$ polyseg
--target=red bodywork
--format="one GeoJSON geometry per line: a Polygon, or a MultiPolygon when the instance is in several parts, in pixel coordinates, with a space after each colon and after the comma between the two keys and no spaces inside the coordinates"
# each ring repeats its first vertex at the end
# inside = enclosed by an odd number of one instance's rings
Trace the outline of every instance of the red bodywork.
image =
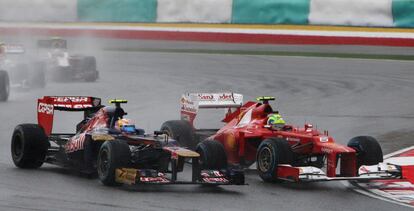
{"type": "Polygon", "coordinates": [[[300,157],[307,158],[314,156],[326,155],[327,161],[327,177],[333,177],[339,176],[346,177],[353,177],[357,175],[356,151],[352,148],[335,143],[334,139],[326,133],[322,133],[315,129],[308,123],[302,128],[290,125],[286,125],[283,129],[276,130],[267,126],[267,115],[273,112],[271,106],[267,103],[250,102],[246,103],[231,114],[228,114],[224,120],[227,124],[214,135],[209,138],[220,142],[224,145],[229,163],[234,164],[252,163],[256,161],[256,152],[259,145],[262,141],[268,138],[283,138],[287,140],[292,148],[293,152],[300,157]],[[340,160],[340,173],[336,175],[336,169],[338,165],[338,160],[340,160]]]}
{"type": "Polygon", "coordinates": [[[45,132],[48,136],[52,133],[54,110],[73,111],[84,111],[90,108],[98,108],[101,104],[101,99],[92,97],[74,96],[46,96],[38,100],[37,110],[38,118],[38,124],[43,128],[45,132]]]}

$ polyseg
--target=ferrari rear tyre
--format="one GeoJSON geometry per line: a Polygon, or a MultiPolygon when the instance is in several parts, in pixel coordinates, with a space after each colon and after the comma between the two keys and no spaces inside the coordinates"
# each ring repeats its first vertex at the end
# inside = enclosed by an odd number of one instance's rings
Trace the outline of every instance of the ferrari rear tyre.
{"type": "Polygon", "coordinates": [[[348,147],[354,148],[356,150],[357,154],[357,162],[358,168],[362,165],[375,165],[381,162],[383,162],[383,155],[381,147],[376,139],[370,136],[359,136],[352,138],[348,143],[348,147]]]}
{"type": "Polygon", "coordinates": [[[16,166],[20,168],[37,168],[41,166],[44,162],[49,145],[50,145],[46,136],[43,129],[39,125],[35,124],[23,124],[17,126],[14,130],[12,138],[11,149],[11,153],[13,161],[16,166]]]}
{"type": "Polygon", "coordinates": [[[10,88],[10,84],[9,77],[7,72],[3,70],[0,70],[0,101],[7,101],[7,100],[9,96],[10,88]]]}
{"type": "Polygon", "coordinates": [[[115,172],[117,168],[128,167],[130,159],[130,154],[131,154],[129,146],[125,141],[117,140],[112,141],[108,141],[104,142],[100,148],[97,161],[97,170],[100,181],[105,185],[110,186],[122,185],[116,181],[115,172]]]}
{"type": "Polygon", "coordinates": [[[194,130],[193,126],[187,121],[183,120],[171,120],[163,123],[160,130],[167,133],[172,139],[176,140],[181,147],[186,147],[192,150],[194,150],[196,147],[198,143],[195,139],[194,130]]]}
{"type": "Polygon", "coordinates": [[[278,178],[278,164],[291,164],[293,160],[293,152],[290,146],[286,140],[281,138],[269,138],[262,141],[258,148],[256,158],[257,168],[259,175],[263,181],[268,182],[275,182],[279,181],[278,178]]]}
{"type": "Polygon", "coordinates": [[[227,169],[227,158],[225,150],[223,146],[220,142],[216,141],[209,140],[205,140],[200,143],[197,146],[195,151],[200,154],[199,163],[200,161],[200,168],[203,169],[211,169],[218,170],[227,169]]]}

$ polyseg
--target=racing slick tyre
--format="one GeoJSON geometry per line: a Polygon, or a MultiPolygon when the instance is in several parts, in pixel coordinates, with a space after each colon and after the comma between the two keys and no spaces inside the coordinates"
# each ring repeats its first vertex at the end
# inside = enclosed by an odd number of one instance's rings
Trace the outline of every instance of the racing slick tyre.
{"type": "Polygon", "coordinates": [[[23,124],[16,126],[13,133],[11,147],[11,152],[13,161],[16,166],[22,168],[37,168],[41,166],[44,162],[49,145],[48,139],[44,131],[39,125],[35,124],[23,124]]]}
{"type": "Polygon", "coordinates": [[[7,72],[3,70],[0,70],[0,101],[7,101],[7,100],[9,96],[10,88],[10,84],[9,77],[7,72]]]}
{"type": "Polygon", "coordinates": [[[85,81],[88,82],[95,82],[99,77],[99,72],[95,70],[96,71],[91,71],[85,74],[85,81]]]}
{"type": "Polygon", "coordinates": [[[381,162],[383,162],[383,155],[381,147],[376,139],[370,136],[358,136],[353,138],[349,141],[347,145],[352,148],[356,150],[357,154],[357,165],[358,169],[361,165],[375,165],[381,162]]]}
{"type": "Polygon", "coordinates": [[[160,130],[167,133],[172,139],[176,140],[181,147],[186,147],[192,150],[194,150],[196,147],[198,143],[196,142],[194,133],[194,129],[191,124],[187,121],[183,120],[171,120],[163,123],[160,130]]]}
{"type": "Polygon", "coordinates": [[[293,152],[290,146],[286,140],[281,138],[269,138],[262,141],[258,148],[256,158],[257,168],[259,175],[263,181],[268,182],[275,182],[279,181],[278,178],[278,164],[291,164],[293,160],[293,152]]]}
{"type": "Polygon", "coordinates": [[[31,72],[30,78],[29,80],[29,84],[31,88],[44,88],[46,85],[46,78],[45,69],[46,67],[44,63],[40,62],[35,62],[37,63],[33,63],[33,69],[31,72]]]}
{"type": "Polygon", "coordinates": [[[85,72],[85,81],[88,82],[93,82],[97,80],[99,76],[99,72],[96,69],[96,58],[93,56],[86,56],[81,59],[81,62],[82,68],[85,72]]]}
{"type": "Polygon", "coordinates": [[[121,183],[116,182],[116,169],[119,168],[128,166],[130,158],[130,154],[131,154],[129,146],[125,141],[117,140],[109,141],[104,142],[100,148],[98,155],[97,164],[97,168],[98,176],[100,180],[104,185],[111,186],[121,185],[121,183]]]}
{"type": "Polygon", "coordinates": [[[200,143],[197,146],[195,151],[200,154],[200,156],[199,161],[201,170],[202,169],[210,169],[219,170],[226,169],[227,167],[227,158],[226,153],[224,147],[220,142],[216,141],[209,140],[205,140],[200,143]]]}

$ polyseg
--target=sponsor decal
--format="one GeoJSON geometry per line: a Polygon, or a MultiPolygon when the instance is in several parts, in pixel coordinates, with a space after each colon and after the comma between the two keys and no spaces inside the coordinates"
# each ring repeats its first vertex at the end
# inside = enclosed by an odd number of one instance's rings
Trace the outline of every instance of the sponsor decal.
{"type": "MultiPolygon", "coordinates": [[[[291,137],[287,137],[286,139],[287,141],[296,142],[300,142],[300,139],[298,138],[291,137]]],[[[281,138],[283,137],[282,135],[281,138]]]]}
{"type": "Polygon", "coordinates": [[[59,103],[88,103],[89,101],[89,97],[56,97],[55,99],[54,97],[54,102],[59,103]]]}
{"type": "Polygon", "coordinates": [[[204,101],[209,101],[214,100],[214,95],[210,94],[198,94],[198,96],[199,100],[204,101]]]}
{"type": "Polygon", "coordinates": [[[198,110],[194,107],[186,105],[182,105],[181,108],[182,111],[188,111],[186,112],[196,113],[197,111],[198,110]]]}
{"type": "Polygon", "coordinates": [[[320,136],[319,139],[320,142],[324,143],[329,141],[329,138],[326,136],[320,136]]]}
{"type": "Polygon", "coordinates": [[[69,153],[84,149],[85,134],[83,133],[79,135],[77,135],[71,138],[65,146],[65,150],[68,154],[69,153]]]}
{"type": "Polygon", "coordinates": [[[40,113],[44,113],[50,115],[54,114],[53,113],[53,107],[54,109],[53,105],[44,103],[39,103],[38,106],[38,112],[40,113]]]}
{"type": "Polygon", "coordinates": [[[181,97],[180,102],[183,104],[195,105],[193,104],[195,103],[191,101],[184,97],[181,97]]]}
{"type": "Polygon", "coordinates": [[[233,101],[233,95],[229,93],[228,94],[224,93],[221,95],[220,95],[218,100],[221,101],[229,101],[227,100],[233,101]]]}
{"type": "Polygon", "coordinates": [[[329,154],[333,152],[333,149],[324,147],[322,147],[321,150],[322,152],[327,153],[329,154]]]}
{"type": "Polygon", "coordinates": [[[54,107],[69,108],[76,108],[74,109],[79,108],[79,109],[82,108],[89,108],[93,106],[89,104],[54,104],[54,107]]]}
{"type": "Polygon", "coordinates": [[[140,177],[140,182],[147,183],[145,182],[150,183],[167,183],[171,182],[167,179],[163,177],[140,177]]]}
{"type": "Polygon", "coordinates": [[[207,183],[225,183],[229,182],[227,179],[223,178],[203,178],[203,181],[207,183]]]}

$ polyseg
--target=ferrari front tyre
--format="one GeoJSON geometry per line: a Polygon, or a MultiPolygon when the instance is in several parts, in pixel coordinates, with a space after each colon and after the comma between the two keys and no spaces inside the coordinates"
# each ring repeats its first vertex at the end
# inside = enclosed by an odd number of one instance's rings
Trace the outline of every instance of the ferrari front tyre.
{"type": "Polygon", "coordinates": [[[129,146],[125,141],[119,140],[115,140],[109,141],[104,142],[100,148],[98,155],[97,164],[97,170],[100,181],[105,185],[110,186],[121,185],[120,183],[116,182],[116,178],[115,174],[117,168],[127,167],[129,163],[131,154],[129,146]]]}
{"type": "Polygon", "coordinates": [[[225,150],[223,146],[220,142],[216,141],[209,140],[205,140],[200,143],[197,146],[195,151],[200,154],[200,156],[199,161],[201,169],[207,169],[218,170],[227,169],[227,158],[225,150]]]}
{"type": "Polygon", "coordinates": [[[350,147],[356,150],[357,156],[357,162],[358,168],[362,165],[375,165],[381,162],[383,162],[383,155],[381,147],[376,139],[370,136],[359,136],[352,138],[348,143],[348,147],[350,147]]]}
{"type": "Polygon", "coordinates": [[[0,70],[0,101],[7,101],[7,100],[9,96],[10,89],[10,85],[9,76],[7,72],[3,70],[0,70]]]}
{"type": "Polygon", "coordinates": [[[17,126],[14,130],[12,138],[11,149],[12,158],[15,165],[20,168],[37,168],[41,166],[44,162],[49,145],[48,139],[43,130],[39,125],[35,124],[22,124],[17,126]]]}
{"type": "Polygon", "coordinates": [[[259,175],[263,181],[268,182],[274,182],[278,181],[278,164],[291,164],[293,160],[293,152],[290,146],[286,140],[281,138],[269,138],[262,141],[258,148],[256,158],[257,168],[259,175]]]}
{"type": "Polygon", "coordinates": [[[170,137],[178,142],[179,146],[184,147],[186,147],[192,150],[196,149],[197,142],[195,139],[194,130],[193,126],[187,121],[183,120],[171,120],[163,123],[160,130],[167,133],[170,137]]]}

